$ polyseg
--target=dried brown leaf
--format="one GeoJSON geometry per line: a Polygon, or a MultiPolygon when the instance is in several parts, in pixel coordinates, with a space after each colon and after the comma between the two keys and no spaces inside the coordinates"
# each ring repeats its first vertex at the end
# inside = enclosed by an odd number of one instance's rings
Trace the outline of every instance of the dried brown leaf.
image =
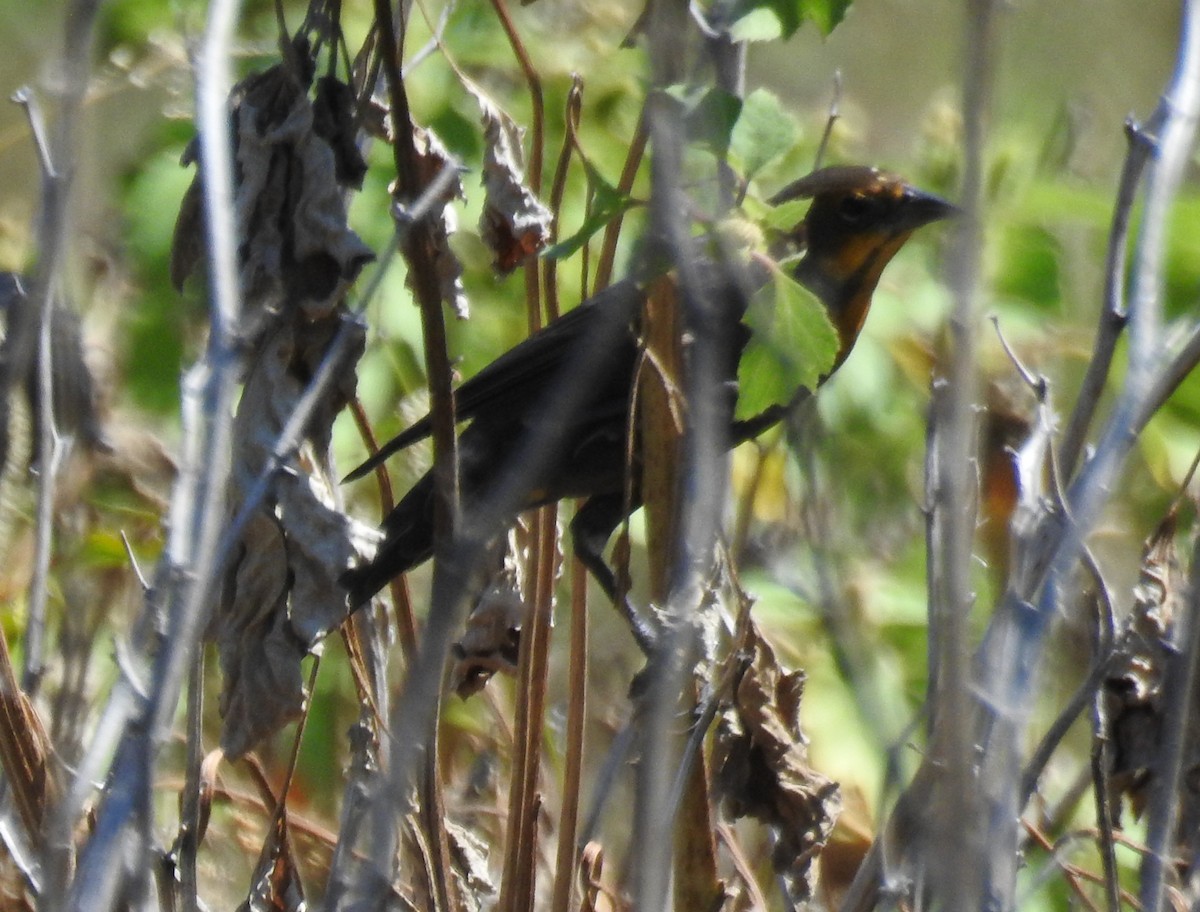
{"type": "Polygon", "coordinates": [[[116,416],[107,423],[106,437],[111,449],[97,458],[97,471],[117,478],[126,483],[139,495],[164,512],[169,506],[170,491],[177,473],[177,466],[173,456],[161,439],[138,425],[133,419],[116,416]]]}
{"type": "MultiPolygon", "coordinates": [[[[56,432],[98,452],[106,451],[108,446],[100,425],[95,381],[85,358],[80,318],[70,306],[58,301],[53,304],[50,325],[51,403],[56,432]]],[[[30,461],[36,461],[41,438],[40,375],[41,356],[40,337],[40,314],[35,297],[30,295],[26,280],[13,273],[0,272],[0,313],[3,319],[4,337],[0,347],[0,385],[22,389],[32,417],[30,461]],[[31,345],[31,352],[17,352],[14,346],[31,345]]],[[[7,452],[7,421],[0,421],[0,463],[7,452]]]]}
{"type": "Polygon", "coordinates": [[[37,898],[28,886],[28,875],[8,852],[0,852],[0,907],[8,912],[35,912],[37,898]]]}
{"type": "Polygon", "coordinates": [[[807,900],[813,896],[814,880],[812,862],[829,838],[840,809],[839,786],[807,765],[806,738],[801,729],[799,711],[805,676],[802,671],[788,672],[780,666],[773,651],[751,622],[747,627],[742,649],[748,660],[734,687],[732,706],[721,715],[714,746],[715,782],[728,811],[735,819],[750,816],[773,828],[777,837],[772,858],[776,871],[788,882],[794,896],[807,900]]]}
{"type": "MultiPolygon", "coordinates": [[[[1178,637],[1176,628],[1190,594],[1176,543],[1176,513],[1172,509],[1146,543],[1132,610],[1126,621],[1112,661],[1112,669],[1104,683],[1105,715],[1108,721],[1111,764],[1109,779],[1110,803],[1117,816],[1120,796],[1128,797],[1134,814],[1140,815],[1158,787],[1160,773],[1166,764],[1164,731],[1167,696],[1164,689],[1183,663],[1176,644],[1178,637]]],[[[1185,722],[1182,768],[1175,797],[1176,817],[1172,856],[1177,859],[1192,859],[1200,846],[1200,719],[1194,712],[1185,722]]],[[[1174,872],[1182,878],[1187,878],[1186,863],[1180,862],[1174,872]]],[[[1200,706],[1200,694],[1191,694],[1192,706],[1200,706]]],[[[1192,688],[1200,688],[1200,681],[1192,681],[1192,688]]]]}
{"type": "Polygon", "coordinates": [[[457,166],[441,141],[432,130],[416,127],[413,138],[421,186],[432,187],[448,172],[451,176],[433,201],[440,209],[436,216],[428,215],[430,251],[438,277],[442,300],[450,306],[459,319],[467,319],[469,315],[469,304],[462,281],[462,264],[449,245],[449,239],[457,229],[457,218],[452,202],[464,196],[457,166]]]}
{"type": "Polygon", "coordinates": [[[453,648],[455,660],[452,672],[452,685],[456,693],[464,699],[482,689],[496,672],[515,672],[517,666],[522,626],[526,611],[524,600],[512,585],[504,582],[496,582],[485,591],[466,621],[466,632],[453,648]]]}
{"type": "Polygon", "coordinates": [[[875,825],[864,795],[859,789],[853,788],[846,791],[845,810],[839,817],[829,840],[819,857],[820,887],[824,907],[831,909],[840,908],[844,898],[875,840],[875,825]]]}
{"type": "MultiPolygon", "coordinates": [[[[300,665],[312,643],[341,622],[347,614],[346,595],[336,581],[360,551],[356,543],[369,536],[337,508],[331,473],[319,453],[327,446],[332,418],[353,390],[353,374],[347,370],[315,412],[307,441],[276,479],[271,498],[260,505],[244,531],[238,557],[230,566],[214,627],[225,678],[221,704],[224,721],[222,747],[233,758],[300,714],[305,695],[300,665]]],[[[320,324],[302,323],[298,333],[284,322],[264,340],[249,370],[235,422],[235,444],[231,512],[237,513],[250,485],[270,459],[280,432],[297,405],[318,358],[338,329],[337,319],[320,324]]]]}
{"type": "Polygon", "coordinates": [[[447,820],[446,831],[454,874],[459,881],[459,894],[466,908],[472,912],[490,907],[499,891],[490,871],[488,845],[480,837],[467,829],[447,820]]]}
{"type": "Polygon", "coordinates": [[[513,119],[477,88],[468,84],[467,88],[479,105],[484,130],[485,152],[483,167],[485,198],[480,224],[482,238],[492,252],[494,269],[501,274],[509,273],[528,258],[543,249],[549,241],[553,216],[525,183],[522,147],[523,131],[513,119]]]}
{"type": "Polygon", "coordinates": [[[222,603],[216,636],[223,676],[220,710],[223,721],[221,748],[232,758],[240,757],[250,747],[288,722],[300,717],[305,697],[300,665],[308,650],[291,631],[286,612],[288,565],[283,531],[276,519],[260,511],[250,519],[243,535],[240,559],[232,564],[226,598],[222,603]]]}
{"type": "Polygon", "coordinates": [[[326,75],[318,79],[313,104],[313,131],[327,142],[334,154],[336,179],[341,186],[361,189],[363,179],[368,169],[356,140],[355,115],[355,96],[351,87],[334,76],[326,75]]]}
{"type": "MultiPolygon", "coordinates": [[[[172,286],[181,293],[184,285],[204,257],[205,245],[204,238],[203,185],[197,176],[185,191],[175,223],[170,254],[169,275],[172,286]]],[[[181,163],[186,166],[190,160],[186,152],[181,163]]]]}
{"type": "Polygon", "coordinates": [[[11,797],[26,831],[25,836],[33,846],[40,844],[44,816],[47,808],[55,799],[55,783],[50,762],[53,755],[50,737],[35,707],[19,688],[5,646],[3,650],[4,670],[4,685],[0,687],[0,757],[11,797]]]}
{"type": "MultiPolygon", "coordinates": [[[[348,228],[339,177],[339,156],[329,139],[342,143],[336,122],[343,115],[334,109],[333,90],[326,89],[322,112],[322,128],[333,132],[332,138],[317,134],[314,107],[308,96],[308,82],[298,77],[287,64],[280,64],[241,82],[231,94],[237,175],[234,200],[239,246],[239,273],[246,312],[262,324],[264,318],[286,307],[300,307],[310,318],[329,314],[341,301],[347,288],[374,253],[348,228]]],[[[178,288],[202,258],[204,248],[201,183],[199,174],[183,200],[172,248],[172,279],[178,288]]]]}
{"type": "Polygon", "coordinates": [[[1113,808],[1119,811],[1121,794],[1130,798],[1136,816],[1140,814],[1148,797],[1159,754],[1159,733],[1162,725],[1161,690],[1171,652],[1172,631],[1185,587],[1174,538],[1177,527],[1173,513],[1164,520],[1145,544],[1138,582],[1134,589],[1135,604],[1125,623],[1104,684],[1105,715],[1108,720],[1111,763],[1109,782],[1113,808]]]}
{"type": "Polygon", "coordinates": [[[589,842],[581,851],[579,867],[579,873],[583,895],[581,912],[606,912],[612,906],[607,902],[602,882],[604,862],[604,849],[598,842],[589,842]]]}

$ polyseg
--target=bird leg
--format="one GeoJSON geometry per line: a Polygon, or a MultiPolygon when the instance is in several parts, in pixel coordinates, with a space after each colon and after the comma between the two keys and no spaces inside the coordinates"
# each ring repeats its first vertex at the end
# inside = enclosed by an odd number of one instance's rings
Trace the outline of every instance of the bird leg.
{"type": "Polygon", "coordinates": [[[615,529],[628,515],[630,506],[622,492],[592,496],[578,510],[570,525],[575,553],[580,561],[601,587],[628,624],[639,647],[648,658],[654,655],[659,637],[657,632],[637,611],[619,585],[616,575],[604,558],[604,550],[615,529]]]}

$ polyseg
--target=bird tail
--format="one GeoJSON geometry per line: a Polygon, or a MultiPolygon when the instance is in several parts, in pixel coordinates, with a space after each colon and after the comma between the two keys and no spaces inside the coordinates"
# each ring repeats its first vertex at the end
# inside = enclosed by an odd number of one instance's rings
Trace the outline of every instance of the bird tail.
{"type": "Polygon", "coordinates": [[[391,511],[382,524],[384,538],[371,560],[345,572],[339,581],[349,594],[350,605],[353,609],[365,603],[395,577],[429,558],[432,554],[433,546],[434,485],[432,473],[426,473],[391,511]]]}

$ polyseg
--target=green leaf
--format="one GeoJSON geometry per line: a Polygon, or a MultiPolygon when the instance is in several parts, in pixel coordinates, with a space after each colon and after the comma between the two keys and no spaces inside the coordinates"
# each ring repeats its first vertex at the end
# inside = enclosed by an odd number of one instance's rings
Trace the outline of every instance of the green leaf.
{"type": "Polygon", "coordinates": [[[743,100],[728,92],[713,87],[698,96],[694,96],[685,103],[685,120],[689,137],[694,141],[710,149],[715,155],[724,156],[729,149],[734,128],[743,110],[743,100]]]}
{"type": "Polygon", "coordinates": [[[800,0],[800,5],[803,17],[815,23],[824,35],[828,36],[837,25],[841,23],[852,0],[800,0]]]}
{"type": "Polygon", "coordinates": [[[782,231],[792,231],[803,219],[810,205],[810,200],[790,200],[773,207],[766,207],[766,211],[759,217],[758,221],[764,228],[782,231]]]}
{"type": "Polygon", "coordinates": [[[766,89],[758,89],[751,93],[743,102],[740,114],[733,128],[729,149],[741,163],[745,178],[749,180],[769,163],[786,153],[794,146],[799,131],[795,121],[783,107],[776,96],[766,89]]]}
{"type": "Polygon", "coordinates": [[[736,418],[750,418],[773,405],[787,403],[801,386],[815,390],[822,376],[827,374],[836,359],[839,347],[838,335],[819,301],[787,274],[781,272],[752,298],[745,321],[753,333],[739,364],[739,393],[736,418]]]}
{"type": "Polygon", "coordinates": [[[751,418],[776,404],[789,401],[794,390],[789,388],[774,351],[761,343],[757,336],[752,336],[739,362],[738,375],[739,392],[735,416],[739,420],[751,418]]]}
{"type": "Polygon", "coordinates": [[[755,5],[764,5],[773,11],[781,26],[783,39],[790,38],[804,22],[806,16],[805,5],[805,0],[761,0],[761,4],[755,5]]]}
{"type": "Polygon", "coordinates": [[[765,41],[790,38],[805,21],[812,21],[827,36],[842,20],[852,0],[743,0],[735,14],[731,34],[736,41],[765,41]]]}
{"type": "Polygon", "coordinates": [[[783,36],[783,26],[777,14],[771,8],[759,7],[750,10],[745,14],[735,20],[730,29],[730,37],[737,42],[764,42],[776,40],[783,36]]]}
{"type": "Polygon", "coordinates": [[[543,250],[541,256],[548,259],[563,259],[575,253],[599,231],[608,225],[611,221],[627,211],[635,205],[635,201],[604,179],[592,165],[585,165],[590,185],[593,193],[590,209],[582,225],[573,235],[543,250]]]}
{"type": "Polygon", "coordinates": [[[1054,235],[1039,226],[1012,225],[997,233],[995,247],[1004,265],[996,273],[995,288],[1005,294],[1047,308],[1054,308],[1061,305],[1062,293],[1059,263],[1062,252],[1054,235]]]}
{"type": "Polygon", "coordinates": [[[88,566],[106,568],[128,567],[129,557],[122,539],[115,533],[103,530],[93,530],[84,540],[81,556],[88,566]]]}

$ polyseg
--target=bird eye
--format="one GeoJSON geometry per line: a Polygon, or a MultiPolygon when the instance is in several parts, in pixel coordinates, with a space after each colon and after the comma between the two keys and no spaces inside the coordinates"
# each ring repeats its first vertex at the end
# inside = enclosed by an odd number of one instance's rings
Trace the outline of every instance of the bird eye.
{"type": "Polygon", "coordinates": [[[852,195],[844,198],[839,204],[838,211],[841,218],[847,223],[853,226],[861,225],[870,215],[875,208],[876,201],[872,198],[858,195],[852,195]]]}

